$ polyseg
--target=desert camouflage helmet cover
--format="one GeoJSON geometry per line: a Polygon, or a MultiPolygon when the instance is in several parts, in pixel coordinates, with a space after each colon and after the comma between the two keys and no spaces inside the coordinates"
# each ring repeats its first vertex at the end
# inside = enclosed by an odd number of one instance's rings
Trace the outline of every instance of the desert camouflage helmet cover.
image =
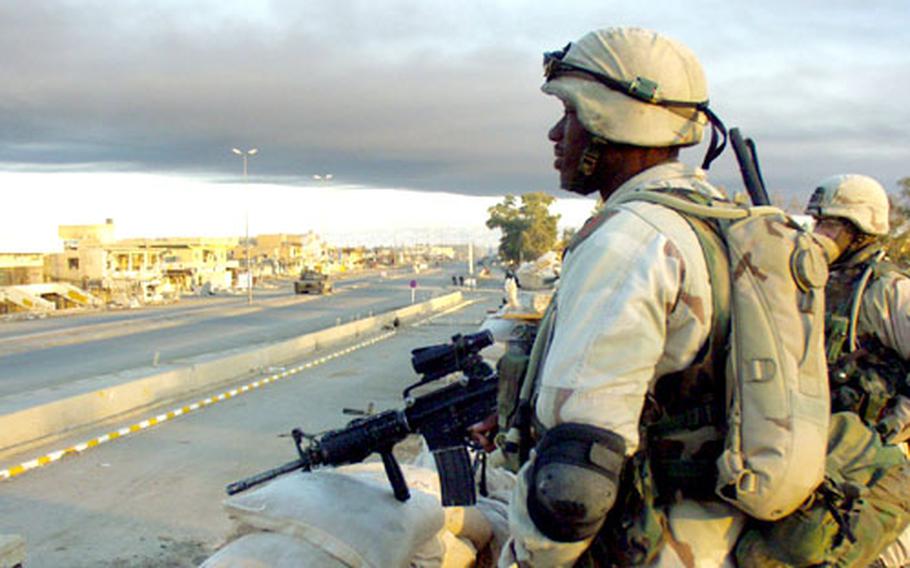
{"type": "Polygon", "coordinates": [[[609,141],[640,146],[657,147],[698,144],[708,118],[698,106],[707,107],[707,85],[701,66],[693,53],[680,43],[651,31],[637,28],[609,28],[589,33],[563,51],[546,54],[545,60],[547,80],[542,87],[543,92],[557,97],[575,108],[579,119],[588,131],[609,141]],[[608,87],[602,79],[591,80],[585,71],[616,81],[615,85],[608,87]]]}
{"type": "Polygon", "coordinates": [[[886,235],[889,230],[889,203],[887,195],[881,184],[871,177],[857,174],[834,175],[821,181],[811,197],[806,209],[806,213],[815,217],[833,217],[847,219],[863,232],[878,236],[886,235]]]}

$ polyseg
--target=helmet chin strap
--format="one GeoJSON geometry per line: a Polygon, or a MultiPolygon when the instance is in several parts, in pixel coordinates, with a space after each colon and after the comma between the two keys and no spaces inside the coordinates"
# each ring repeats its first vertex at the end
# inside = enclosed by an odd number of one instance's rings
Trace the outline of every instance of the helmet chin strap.
{"type": "Polygon", "coordinates": [[[832,268],[839,269],[855,266],[871,258],[883,250],[882,244],[878,239],[872,238],[868,238],[853,244],[844,251],[838,259],[832,264],[832,268]]]}
{"type": "Polygon", "coordinates": [[[587,195],[598,190],[592,183],[594,174],[597,168],[598,163],[605,152],[609,143],[606,139],[592,134],[588,143],[583,152],[577,169],[576,174],[566,189],[575,193],[587,195]]]}

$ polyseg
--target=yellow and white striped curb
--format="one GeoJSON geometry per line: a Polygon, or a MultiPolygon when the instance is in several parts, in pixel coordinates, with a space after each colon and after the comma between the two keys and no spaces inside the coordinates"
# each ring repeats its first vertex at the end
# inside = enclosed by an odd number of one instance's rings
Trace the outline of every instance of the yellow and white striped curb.
{"type": "MultiPolygon", "coordinates": [[[[297,366],[255,381],[245,385],[170,411],[64,449],[55,451],[12,467],[0,471],[0,481],[11,479],[31,470],[53,463],[68,455],[77,455],[100,444],[121,438],[194,411],[234,397],[278,381],[357,350],[374,344],[394,336],[397,332],[391,331],[297,366]]],[[[444,315],[457,311],[480,300],[469,300],[414,323],[413,326],[420,326],[444,315]]]]}
{"type": "MultiPolygon", "coordinates": [[[[156,416],[64,449],[55,451],[12,467],[0,471],[0,481],[11,479],[31,470],[53,463],[68,455],[77,455],[100,444],[121,438],[194,411],[234,397],[278,381],[357,350],[374,344],[394,336],[397,332],[391,331],[308,362],[304,364],[269,376],[239,387],[156,416]]],[[[414,323],[413,326],[420,326],[444,315],[457,311],[480,300],[469,300],[414,323]]]]}
{"type": "Polygon", "coordinates": [[[197,410],[240,395],[291,376],[357,350],[377,343],[395,335],[394,331],[388,332],[297,366],[216,395],[156,416],[64,449],[52,452],[12,467],[0,471],[0,480],[10,479],[31,470],[50,464],[68,455],[77,455],[100,444],[121,438],[197,410]]]}

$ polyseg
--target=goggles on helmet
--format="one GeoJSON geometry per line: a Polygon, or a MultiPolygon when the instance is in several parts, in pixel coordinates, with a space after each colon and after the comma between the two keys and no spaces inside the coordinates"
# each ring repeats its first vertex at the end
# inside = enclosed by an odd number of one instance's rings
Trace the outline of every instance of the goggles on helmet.
{"type": "Polygon", "coordinates": [[[647,104],[665,107],[689,107],[705,114],[712,126],[710,143],[701,167],[706,170],[723,151],[727,142],[727,130],[720,118],[709,108],[709,101],[694,102],[659,98],[657,94],[658,84],[650,79],[638,77],[633,81],[625,81],[566,62],[564,59],[571,47],[571,41],[562,50],[545,52],[543,63],[545,80],[548,82],[562,76],[573,73],[585,75],[608,88],[647,104]]]}

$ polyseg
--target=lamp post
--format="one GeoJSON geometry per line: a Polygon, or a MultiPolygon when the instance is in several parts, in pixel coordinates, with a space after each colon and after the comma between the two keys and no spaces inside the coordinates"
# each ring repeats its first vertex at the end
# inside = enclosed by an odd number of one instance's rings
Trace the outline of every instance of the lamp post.
{"type": "MultiPolygon", "coordinates": [[[[249,223],[249,206],[247,201],[245,212],[245,251],[248,280],[247,284],[248,292],[247,296],[249,305],[253,304],[253,278],[250,254],[249,223]]],[[[242,158],[243,164],[243,174],[244,186],[247,182],[248,170],[248,158],[258,153],[258,149],[254,148],[244,151],[237,148],[232,148],[232,152],[242,158]]]]}

